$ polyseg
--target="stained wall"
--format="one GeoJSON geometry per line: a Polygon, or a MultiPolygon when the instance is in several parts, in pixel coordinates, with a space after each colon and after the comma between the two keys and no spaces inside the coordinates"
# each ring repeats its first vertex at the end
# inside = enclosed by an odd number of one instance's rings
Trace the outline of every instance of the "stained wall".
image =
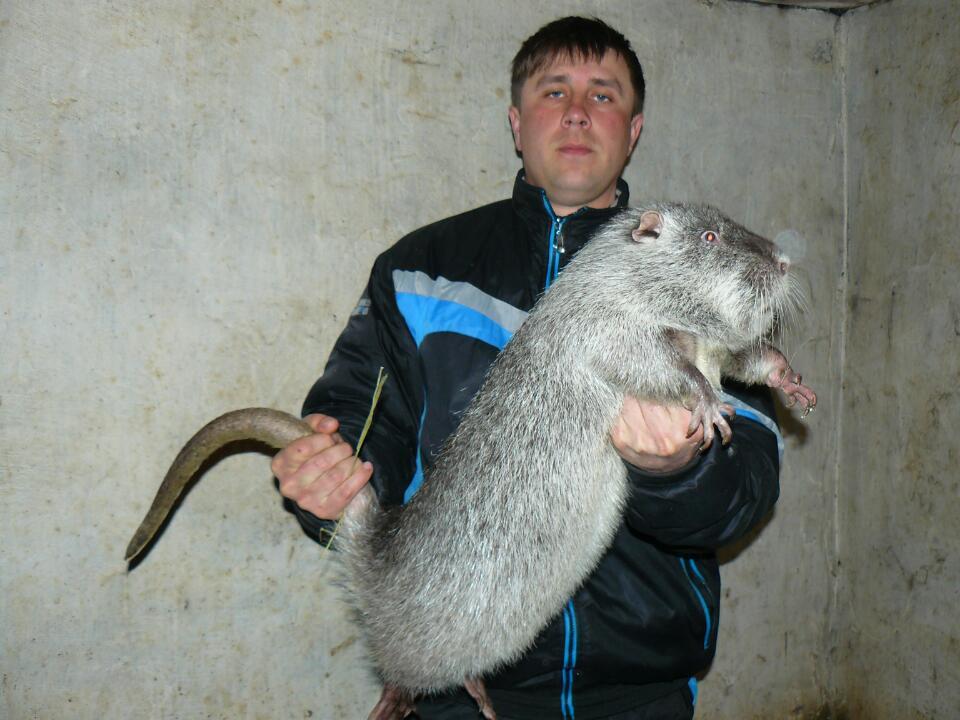
{"type": "Polygon", "coordinates": [[[843,371],[843,428],[837,521],[842,569],[839,588],[840,610],[836,622],[841,687],[853,717],[885,719],[954,717],[960,707],[960,626],[954,610],[960,600],[960,471],[955,429],[960,421],[960,399],[956,390],[960,374],[960,246],[955,228],[960,224],[960,35],[960,4],[946,0],[883,4],[845,16],[846,71],[846,112],[849,119],[847,178],[849,205],[847,319],[843,371]]]}
{"type": "MultiPolygon", "coordinates": [[[[0,671],[0,715],[13,718],[358,717],[376,696],[355,632],[331,583],[337,569],[282,508],[263,455],[224,458],[193,488],[149,557],[130,573],[121,556],[167,465],[189,433],[219,412],[253,404],[296,410],[358,295],[373,257],[403,234],[427,222],[508,195],[517,166],[506,122],[509,59],[525,37],[551,18],[571,12],[598,13],[631,37],[648,73],[647,126],[626,176],[635,196],[709,201],[784,245],[808,278],[810,308],[784,347],[821,396],[821,412],[805,424],[783,411],[787,448],[779,508],[753,539],[725,552],[723,617],[717,661],[701,684],[700,716],[711,718],[813,717],[837,698],[844,623],[854,614],[853,600],[839,600],[840,546],[852,554],[866,518],[840,534],[836,508],[849,521],[848,472],[837,473],[844,414],[854,397],[841,382],[845,328],[847,300],[845,265],[861,217],[847,211],[845,189],[857,166],[844,155],[848,117],[872,111],[873,90],[844,104],[844,47],[868,46],[866,31],[847,30],[829,13],[702,0],[589,3],[474,3],[176,2],[154,4],[33,0],[0,6],[0,337],[0,671]]],[[[929,153],[925,167],[895,166],[889,172],[940,167],[936,187],[957,181],[940,154],[929,153]]],[[[938,215],[937,226],[949,236],[949,216],[938,215]]],[[[865,317],[863,339],[877,336],[865,317]]],[[[925,608],[944,598],[940,585],[925,608]]],[[[932,251],[948,256],[945,240],[932,251]]]]}

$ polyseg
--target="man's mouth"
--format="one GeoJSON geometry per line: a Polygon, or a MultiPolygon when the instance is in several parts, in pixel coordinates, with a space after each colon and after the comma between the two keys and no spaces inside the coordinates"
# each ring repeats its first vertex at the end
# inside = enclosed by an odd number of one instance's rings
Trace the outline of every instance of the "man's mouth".
{"type": "Polygon", "coordinates": [[[593,152],[589,146],[575,143],[569,143],[559,146],[558,151],[562,154],[572,156],[580,156],[587,155],[593,152]]]}

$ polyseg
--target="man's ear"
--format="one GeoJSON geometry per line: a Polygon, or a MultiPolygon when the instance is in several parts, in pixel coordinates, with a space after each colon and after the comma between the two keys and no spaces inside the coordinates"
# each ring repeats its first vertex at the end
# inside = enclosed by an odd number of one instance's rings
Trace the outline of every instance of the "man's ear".
{"type": "Polygon", "coordinates": [[[522,150],[520,138],[520,124],[521,120],[520,115],[520,111],[516,106],[511,106],[508,110],[508,116],[515,144],[516,151],[522,154],[522,150]]]}
{"type": "Polygon", "coordinates": [[[630,125],[630,137],[629,154],[631,154],[641,133],[644,117],[642,113],[638,113],[632,117],[630,125]]]}

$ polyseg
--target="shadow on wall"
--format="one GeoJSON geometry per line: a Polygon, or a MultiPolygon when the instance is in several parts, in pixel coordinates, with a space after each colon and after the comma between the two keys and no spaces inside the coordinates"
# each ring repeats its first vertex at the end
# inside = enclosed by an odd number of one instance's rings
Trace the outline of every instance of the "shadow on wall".
{"type": "MultiPolygon", "coordinates": [[[[777,422],[785,439],[791,437],[796,445],[806,445],[810,436],[810,429],[808,424],[785,406],[779,394],[773,394],[773,401],[777,422]]],[[[717,553],[718,562],[722,565],[732,562],[751,546],[773,520],[776,515],[778,506],[775,505],[773,510],[749,532],[739,540],[720,549],[717,553]]],[[[828,715],[822,717],[840,717],[828,715]]],[[[821,717],[819,714],[811,717],[821,717]]]]}

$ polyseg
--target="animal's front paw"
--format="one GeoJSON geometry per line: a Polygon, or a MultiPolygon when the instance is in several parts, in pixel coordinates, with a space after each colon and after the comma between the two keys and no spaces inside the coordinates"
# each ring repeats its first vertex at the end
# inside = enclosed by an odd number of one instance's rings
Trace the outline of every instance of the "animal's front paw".
{"type": "Polygon", "coordinates": [[[817,397],[813,390],[802,383],[801,375],[795,372],[782,352],[771,346],[766,346],[762,354],[762,358],[768,371],[766,378],[766,385],[779,390],[785,395],[787,408],[799,405],[802,411],[802,417],[806,417],[817,405],[817,397]]]}
{"type": "Polygon", "coordinates": [[[789,409],[798,404],[802,411],[801,417],[805,417],[816,408],[817,397],[814,391],[802,383],[802,378],[800,374],[793,371],[791,367],[787,364],[785,368],[777,368],[768,375],[767,382],[768,386],[779,389],[784,395],[786,399],[786,404],[789,409]]]}

